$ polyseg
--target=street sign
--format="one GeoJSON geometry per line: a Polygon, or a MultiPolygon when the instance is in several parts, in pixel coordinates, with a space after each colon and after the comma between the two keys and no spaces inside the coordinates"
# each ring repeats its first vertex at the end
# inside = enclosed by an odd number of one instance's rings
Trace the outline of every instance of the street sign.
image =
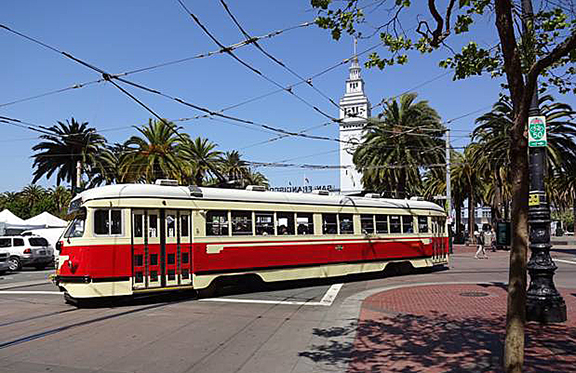
{"type": "Polygon", "coordinates": [[[547,147],[546,124],[546,120],[545,116],[536,116],[534,117],[529,117],[528,124],[528,136],[529,134],[528,143],[529,147],[547,147]]]}

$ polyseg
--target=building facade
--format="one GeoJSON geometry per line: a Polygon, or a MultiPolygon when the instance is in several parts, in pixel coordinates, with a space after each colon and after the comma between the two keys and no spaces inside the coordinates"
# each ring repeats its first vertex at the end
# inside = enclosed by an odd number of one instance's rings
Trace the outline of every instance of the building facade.
{"type": "Polygon", "coordinates": [[[339,128],[340,150],[340,193],[352,193],[362,191],[361,175],[354,167],[352,157],[357,145],[361,142],[363,131],[369,117],[371,116],[371,106],[369,101],[364,92],[364,82],[361,76],[361,68],[355,55],[349,68],[349,76],[346,82],[346,90],[344,95],[339,102],[340,109],[339,118],[341,119],[339,128]]]}

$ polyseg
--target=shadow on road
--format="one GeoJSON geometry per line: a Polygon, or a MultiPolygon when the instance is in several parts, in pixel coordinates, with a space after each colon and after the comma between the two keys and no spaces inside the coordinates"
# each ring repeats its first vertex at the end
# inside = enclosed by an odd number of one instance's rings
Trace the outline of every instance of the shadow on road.
{"type": "MultiPolygon", "coordinates": [[[[430,370],[452,372],[476,372],[501,371],[505,325],[505,317],[483,318],[457,318],[443,314],[434,314],[427,316],[418,316],[407,314],[400,314],[392,316],[380,314],[377,318],[351,323],[346,327],[340,327],[314,330],[314,335],[327,339],[326,343],[314,346],[308,351],[300,351],[299,356],[307,358],[316,363],[331,365],[348,365],[348,372],[409,372],[430,370]],[[342,336],[355,336],[354,342],[342,342],[342,336]]],[[[527,327],[526,356],[524,368],[526,372],[562,372],[573,371],[575,362],[573,354],[576,349],[576,328],[559,325],[542,327],[531,324],[527,327]]]]}

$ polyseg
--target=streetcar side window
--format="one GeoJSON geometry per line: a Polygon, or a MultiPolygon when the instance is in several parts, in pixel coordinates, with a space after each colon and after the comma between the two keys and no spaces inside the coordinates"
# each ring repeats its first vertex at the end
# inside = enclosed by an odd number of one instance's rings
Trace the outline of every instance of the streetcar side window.
{"type": "Polygon", "coordinates": [[[421,233],[428,233],[428,217],[419,216],[418,219],[418,232],[421,233]]]}
{"type": "Polygon", "coordinates": [[[148,234],[150,238],[154,238],[158,237],[158,215],[154,214],[151,214],[148,216],[149,222],[148,234]]]}
{"type": "Polygon", "coordinates": [[[278,235],[295,235],[295,228],[294,213],[290,212],[277,212],[277,229],[278,235]]]}
{"type": "Polygon", "coordinates": [[[166,216],[166,220],[167,228],[166,237],[175,237],[176,235],[176,219],[175,215],[171,214],[170,214],[166,216]]]}
{"type": "Polygon", "coordinates": [[[297,213],[296,221],[297,223],[297,234],[300,235],[314,234],[313,215],[314,214],[306,213],[297,213]]]}
{"type": "Polygon", "coordinates": [[[337,214],[322,214],[322,220],[323,224],[322,229],[323,234],[337,234],[337,214]]]}
{"type": "Polygon", "coordinates": [[[185,214],[180,216],[181,224],[180,223],[181,231],[181,236],[184,237],[188,237],[189,235],[189,215],[185,214]]]}
{"type": "Polygon", "coordinates": [[[341,234],[354,234],[353,218],[353,214],[339,214],[340,231],[338,232],[341,234]]]}
{"type": "Polygon", "coordinates": [[[414,233],[413,218],[413,216],[409,215],[406,215],[402,216],[402,227],[403,233],[414,233]]]}
{"type": "Polygon", "coordinates": [[[97,235],[122,235],[122,210],[99,209],[94,212],[94,233],[97,235]]]}
{"type": "Polygon", "coordinates": [[[255,225],[256,235],[274,235],[274,214],[270,212],[255,212],[255,225]]]}
{"type": "Polygon", "coordinates": [[[376,226],[376,233],[380,234],[384,233],[388,233],[389,229],[388,222],[388,215],[384,215],[378,214],[375,216],[376,226]]]}
{"type": "Polygon", "coordinates": [[[134,228],[133,226],[134,233],[134,237],[143,237],[143,219],[144,215],[142,214],[134,214],[134,228]]]}
{"type": "Polygon", "coordinates": [[[208,211],[206,215],[206,234],[209,236],[229,236],[228,219],[228,211],[220,211],[214,210],[212,211],[208,211]]]}
{"type": "Polygon", "coordinates": [[[248,211],[232,211],[232,235],[252,235],[252,212],[248,211]]]}
{"type": "Polygon", "coordinates": [[[391,215],[389,216],[390,222],[390,233],[401,233],[401,227],[402,229],[401,222],[401,217],[398,215],[391,215]]]}
{"type": "Polygon", "coordinates": [[[375,232],[374,219],[374,215],[372,214],[361,214],[360,216],[361,228],[362,234],[374,234],[375,232]]]}

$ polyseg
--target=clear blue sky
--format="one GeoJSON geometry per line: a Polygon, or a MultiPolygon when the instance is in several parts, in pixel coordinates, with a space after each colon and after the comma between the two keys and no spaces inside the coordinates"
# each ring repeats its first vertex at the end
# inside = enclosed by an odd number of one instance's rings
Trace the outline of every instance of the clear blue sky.
{"type": "MultiPolygon", "coordinates": [[[[216,46],[183,10],[176,0],[156,1],[22,1],[4,3],[0,23],[69,53],[111,73],[118,73],[217,50],[216,46]]],[[[124,141],[137,132],[129,126],[144,124],[152,116],[109,83],[102,83],[12,105],[2,105],[12,101],[98,79],[97,73],[47,49],[0,29],[1,56],[0,61],[0,115],[48,126],[72,117],[89,123],[103,133],[111,143],[124,141]]],[[[428,100],[445,121],[482,109],[480,113],[452,122],[454,146],[463,146],[478,114],[488,110],[497,99],[500,81],[481,77],[453,83],[450,73],[429,83],[424,83],[445,73],[437,64],[447,51],[424,57],[415,54],[408,65],[362,71],[368,96],[374,106],[384,98],[395,96],[418,86],[419,99],[428,100]]],[[[215,111],[277,90],[276,86],[250,71],[225,53],[128,76],[134,81],[215,111]]],[[[288,138],[262,145],[252,146],[278,135],[259,129],[218,120],[198,119],[178,123],[193,137],[202,136],[216,143],[222,151],[239,150],[246,160],[266,162],[287,161],[292,163],[338,165],[338,143],[298,138],[288,138]]],[[[313,26],[289,31],[260,43],[266,50],[304,77],[313,76],[351,56],[353,43],[347,35],[339,41],[332,40],[328,32],[313,26]]],[[[226,3],[245,29],[255,37],[313,20],[316,14],[307,1],[230,1],[226,3]]],[[[227,111],[229,115],[295,131],[325,123],[327,119],[291,95],[281,92],[227,111]]],[[[32,180],[32,146],[38,142],[37,135],[27,130],[0,124],[1,192],[19,190],[32,180]]],[[[244,39],[218,1],[198,1],[184,0],[185,4],[224,45],[231,45],[244,39]]],[[[313,185],[338,185],[338,172],[334,170],[306,170],[295,168],[258,168],[269,178],[272,186],[301,185],[305,175],[313,185]]],[[[295,83],[297,79],[251,46],[236,50],[237,55],[271,79],[285,86],[295,83]]],[[[163,98],[133,89],[128,89],[162,116],[171,120],[195,116],[202,113],[163,98]]],[[[343,96],[349,65],[342,65],[312,81],[317,88],[337,102],[343,96]]],[[[300,85],[293,90],[307,102],[337,118],[338,110],[323,97],[305,85],[300,85]]],[[[497,40],[492,18],[483,20],[476,34],[481,45],[493,45],[497,40]]],[[[309,132],[314,135],[338,137],[338,124],[331,124],[309,132]]],[[[376,44],[378,39],[359,40],[358,50],[362,51],[376,44]]],[[[407,30],[417,25],[415,14],[405,16],[404,24],[407,30]]],[[[574,97],[555,97],[576,107],[574,97]]],[[[456,50],[465,40],[453,40],[451,44],[456,50]]],[[[56,181],[42,179],[40,185],[51,186],[56,181]]],[[[360,57],[361,63],[367,61],[365,55],[360,57]]]]}

